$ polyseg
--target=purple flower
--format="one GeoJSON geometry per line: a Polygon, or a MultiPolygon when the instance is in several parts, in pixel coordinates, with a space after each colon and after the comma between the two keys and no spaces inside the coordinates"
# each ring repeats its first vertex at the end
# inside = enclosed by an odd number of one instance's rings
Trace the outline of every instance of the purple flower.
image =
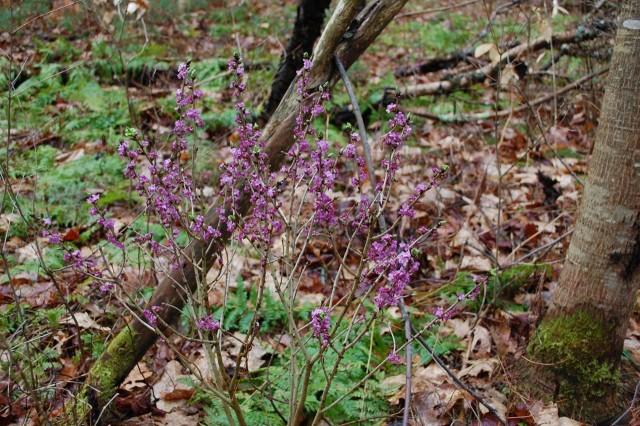
{"type": "Polygon", "coordinates": [[[75,270],[80,273],[99,277],[101,276],[101,272],[96,266],[95,260],[89,257],[85,258],[82,255],[79,249],[74,251],[65,253],[63,257],[64,261],[72,267],[75,270]]]}
{"type": "Polygon", "coordinates": [[[319,140],[317,143],[318,150],[323,154],[327,152],[329,146],[327,141],[325,140],[319,140]]]}
{"type": "Polygon", "coordinates": [[[202,329],[200,330],[215,332],[220,329],[220,322],[214,319],[211,315],[208,315],[198,320],[197,320],[196,324],[197,328],[202,329]]]}
{"type": "Polygon", "coordinates": [[[176,120],[173,131],[175,135],[181,136],[192,132],[194,130],[189,126],[182,120],[176,120]]]}
{"type": "Polygon", "coordinates": [[[212,227],[213,226],[208,226],[206,230],[204,232],[204,239],[208,241],[214,238],[219,238],[223,235],[222,234],[219,230],[212,227]]]}
{"type": "Polygon", "coordinates": [[[119,145],[117,151],[120,156],[123,157],[127,156],[127,154],[129,147],[128,142],[124,141],[122,141],[119,145]]]}
{"type": "Polygon", "coordinates": [[[413,218],[415,215],[415,210],[409,205],[405,203],[406,204],[401,205],[400,209],[399,209],[398,213],[400,216],[404,216],[409,218],[413,218]]]}
{"type": "Polygon", "coordinates": [[[311,314],[311,326],[313,330],[313,336],[319,339],[323,347],[328,345],[329,341],[330,315],[327,307],[321,307],[313,310],[311,314]]]}
{"type": "Polygon", "coordinates": [[[319,104],[317,104],[313,106],[311,110],[311,116],[314,117],[318,116],[324,113],[324,111],[325,111],[323,106],[319,104]]]}
{"type": "Polygon", "coordinates": [[[191,120],[199,127],[200,127],[204,126],[204,122],[202,118],[201,117],[199,110],[195,109],[191,108],[193,109],[189,109],[186,113],[186,117],[191,120]]]}
{"type": "Polygon", "coordinates": [[[441,307],[437,307],[434,312],[434,316],[439,320],[442,321],[446,321],[454,317],[458,312],[459,311],[453,308],[446,310],[441,307]]]}
{"type": "Polygon", "coordinates": [[[50,233],[48,236],[48,242],[51,244],[58,244],[62,243],[63,239],[63,237],[60,233],[54,232],[55,233],[50,233]]]}
{"type": "Polygon", "coordinates": [[[419,269],[419,263],[413,259],[409,247],[405,244],[398,244],[391,235],[387,234],[372,244],[368,254],[369,260],[373,262],[372,272],[379,275],[385,274],[387,278],[387,283],[379,289],[374,301],[377,308],[382,309],[389,306],[393,306],[397,305],[404,292],[404,289],[409,285],[412,275],[419,269]]]}
{"type": "Polygon", "coordinates": [[[151,306],[151,308],[149,309],[144,309],[143,312],[143,317],[144,315],[146,321],[150,326],[155,327],[156,327],[158,319],[156,314],[159,312],[160,308],[159,306],[151,306]]]}
{"type": "Polygon", "coordinates": [[[188,72],[188,67],[186,63],[180,63],[178,67],[177,78],[180,80],[185,80],[187,76],[188,72]]]}
{"type": "Polygon", "coordinates": [[[104,282],[100,285],[99,290],[104,294],[111,292],[114,288],[114,284],[110,282],[104,282]]]}
{"type": "Polygon", "coordinates": [[[90,204],[95,206],[95,205],[100,198],[101,194],[99,193],[94,193],[89,196],[86,201],[90,204]]]}
{"type": "Polygon", "coordinates": [[[52,225],[52,221],[50,217],[45,217],[44,219],[43,217],[43,222],[45,226],[50,226],[52,225]]]}
{"type": "Polygon", "coordinates": [[[65,253],[63,257],[63,258],[66,263],[70,264],[75,268],[80,268],[83,266],[84,260],[79,250],[74,250],[76,251],[65,253]]]}
{"type": "Polygon", "coordinates": [[[411,133],[412,129],[409,125],[408,119],[404,113],[397,110],[396,104],[389,104],[387,107],[387,113],[396,113],[388,122],[388,125],[391,130],[387,133],[383,139],[383,144],[393,149],[397,149],[401,147],[411,133]]]}
{"type": "Polygon", "coordinates": [[[357,152],[355,144],[351,143],[345,147],[343,151],[343,155],[345,155],[345,157],[349,159],[353,159],[357,156],[357,152]]]}
{"type": "Polygon", "coordinates": [[[398,355],[396,351],[395,350],[391,352],[390,352],[387,357],[387,361],[391,363],[392,364],[402,364],[403,362],[402,358],[398,355]]]}

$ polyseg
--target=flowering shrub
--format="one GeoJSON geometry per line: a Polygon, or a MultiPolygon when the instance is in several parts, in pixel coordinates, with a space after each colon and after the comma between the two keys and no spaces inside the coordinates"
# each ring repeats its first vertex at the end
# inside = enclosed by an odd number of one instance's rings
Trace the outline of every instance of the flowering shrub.
{"type": "MultiPolygon", "coordinates": [[[[183,310],[206,353],[212,375],[203,381],[221,403],[227,416],[240,418],[244,414],[237,401],[239,374],[254,339],[259,338],[259,313],[265,298],[267,276],[272,279],[274,292],[286,313],[283,326],[291,341],[283,358],[289,365],[284,369],[294,387],[273,406],[290,417],[309,409],[318,418],[357,388],[338,396],[332,393],[332,383],[339,380],[338,369],[350,352],[370,331],[372,324],[407,296],[420,264],[415,255],[433,230],[423,226],[403,241],[397,237],[400,222],[415,217],[414,207],[424,193],[435,186],[447,171],[433,168],[430,181],[416,185],[412,195],[400,202],[396,212],[389,209],[397,173],[403,161],[402,149],[411,132],[409,118],[392,103],[387,108],[390,119],[376,152],[377,162],[369,165],[358,134],[350,134],[348,144],[342,148],[322,137],[315,124],[325,113],[324,104],[330,96],[326,90],[309,88],[312,63],[307,59],[298,74],[296,89],[300,100],[293,133],[293,143],[282,166],[273,169],[266,144],[242,98],[245,88],[243,66],[236,58],[229,61],[236,112],[235,140],[230,147],[230,158],[221,165],[216,200],[208,214],[203,209],[204,201],[195,187],[189,166],[180,155],[189,150],[190,141],[204,124],[197,105],[204,93],[198,90],[186,64],[179,65],[177,77],[182,83],[176,94],[177,116],[172,131],[171,151],[166,152],[134,130],[128,130],[117,151],[126,162],[124,173],[143,202],[145,218],[162,226],[164,238],[158,239],[153,233],[119,229],[113,219],[99,207],[100,194],[89,195],[90,212],[109,245],[125,253],[127,237],[144,250],[150,258],[168,265],[161,273],[166,274],[193,258],[190,248],[196,242],[208,248],[230,236],[235,248],[218,262],[212,274],[196,263],[196,292],[183,291],[187,306],[183,310]],[[260,280],[251,284],[259,288],[242,344],[245,349],[235,359],[235,373],[227,377],[221,349],[229,331],[225,329],[226,304],[217,312],[206,297],[212,289],[224,289],[226,302],[230,281],[235,279],[228,267],[239,247],[245,247],[258,259],[260,280]],[[325,241],[333,248],[334,268],[327,271],[325,298],[320,306],[315,306],[301,324],[297,317],[299,290],[308,268],[304,257],[312,241],[325,241]],[[310,375],[325,371],[324,383],[313,393],[308,390],[310,375]],[[335,196],[338,185],[350,196],[346,203],[335,196]],[[390,224],[386,230],[378,227],[381,217],[390,224]]],[[[97,281],[101,291],[122,298],[122,269],[104,263],[99,253],[84,254],[70,250],[64,260],[78,272],[97,281]]],[[[129,307],[138,319],[162,334],[161,306],[129,307]]],[[[400,364],[403,345],[396,346],[372,371],[389,364],[400,364]]],[[[434,319],[424,327],[451,316],[452,309],[437,308],[434,319]]],[[[55,232],[46,231],[50,242],[59,243],[62,239],[55,232]]],[[[475,291],[460,295],[458,303],[476,295],[475,291]]]]}

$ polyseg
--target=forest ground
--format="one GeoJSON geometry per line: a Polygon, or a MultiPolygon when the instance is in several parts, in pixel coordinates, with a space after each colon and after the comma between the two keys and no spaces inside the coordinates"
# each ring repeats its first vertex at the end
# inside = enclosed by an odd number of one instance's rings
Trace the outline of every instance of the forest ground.
{"type": "MultiPolygon", "coordinates": [[[[20,357],[20,349],[4,343],[31,340],[38,350],[30,360],[39,384],[50,389],[51,410],[58,408],[122,322],[120,304],[64,269],[63,248],[49,245],[34,225],[49,217],[62,234],[65,243],[89,252],[102,240],[83,200],[97,190],[104,192],[100,201],[120,226],[140,226],[139,207],[122,172],[123,164],[115,151],[127,127],[133,126],[160,140],[167,137],[175,117],[176,65],[189,59],[204,93],[203,117],[207,125],[198,134],[194,179],[206,195],[233,138],[234,113],[226,63],[238,49],[247,67],[247,105],[257,111],[265,98],[295,16],[295,2],[158,1],[139,19],[127,14],[124,23],[109,1],[88,12],[77,2],[54,13],[31,19],[50,10],[38,1],[25,1],[10,14],[8,8],[0,11],[1,86],[6,87],[9,66],[16,81],[11,97],[11,121],[7,122],[8,96],[3,96],[0,132],[9,169],[8,179],[18,204],[4,192],[0,222],[3,245],[0,284],[0,363],[0,424],[21,423],[34,409],[26,399],[13,400],[9,372],[12,350],[20,357]],[[57,271],[57,283],[45,273],[34,241],[38,239],[45,267],[57,271]],[[25,305],[26,323],[19,323],[15,296],[25,305]],[[71,325],[70,308],[83,329],[79,335],[71,325]],[[21,27],[12,37],[7,29],[21,27]]],[[[496,119],[444,121],[470,113],[515,109],[604,68],[612,34],[605,34],[557,56],[561,46],[524,55],[529,72],[521,79],[508,67],[494,83],[489,81],[447,94],[403,99],[400,104],[405,110],[440,116],[443,121],[412,115],[414,133],[403,153],[410,160],[399,170],[398,200],[408,197],[434,166],[448,166],[448,177],[418,203],[416,217],[400,227],[436,226],[436,232],[424,248],[408,304],[418,321],[427,322],[438,306],[445,307],[474,285],[472,274],[489,277],[479,300],[428,333],[428,340],[455,374],[514,424],[561,424],[553,405],[520,401],[507,366],[521,356],[556,284],[569,242],[596,128],[604,76],[591,78],[577,89],[496,119]],[[542,69],[553,58],[552,68],[542,69]]],[[[486,4],[478,1],[459,7],[443,0],[411,2],[349,71],[374,140],[387,120],[380,103],[386,88],[404,88],[490,63],[492,47],[576,29],[586,19],[578,2],[563,4],[566,11],[554,16],[538,2],[517,2],[494,17],[486,4]],[[394,77],[395,69],[482,45],[488,53],[434,74],[394,77]]],[[[204,418],[215,425],[206,394],[200,396],[167,343],[160,341],[123,383],[116,407],[130,418],[125,424],[196,424],[204,418]]],[[[496,419],[453,383],[424,350],[417,350],[414,362],[413,407],[416,424],[449,424],[455,420],[497,425],[496,419]]],[[[239,279],[224,328],[237,333],[246,331],[254,290],[256,260],[238,255],[232,267],[239,279]]],[[[404,396],[404,366],[390,366],[374,379],[371,402],[390,416],[401,409],[404,396]]],[[[249,373],[266,368],[287,344],[278,332],[279,311],[274,301],[264,309],[265,335],[254,347],[249,373]]],[[[320,242],[310,247],[302,302],[320,301],[328,292],[324,268],[333,261],[333,250],[320,242]]],[[[338,84],[328,107],[333,116],[326,133],[334,143],[346,143],[347,93],[338,84]]],[[[152,271],[143,264],[127,269],[125,287],[138,300],[147,300],[157,280],[152,271]]],[[[631,320],[624,356],[640,367],[640,310],[631,320]]],[[[381,347],[369,356],[383,358],[388,350],[388,333],[403,327],[398,315],[378,330],[381,347]]],[[[198,347],[175,336],[171,343],[194,361],[202,356],[198,347]]],[[[591,13],[590,20],[610,19],[615,12],[606,5],[591,13]]],[[[222,296],[214,290],[208,297],[215,304],[222,296]]],[[[137,256],[133,245],[127,258],[137,256]]],[[[229,357],[238,350],[229,344],[229,357]]]]}

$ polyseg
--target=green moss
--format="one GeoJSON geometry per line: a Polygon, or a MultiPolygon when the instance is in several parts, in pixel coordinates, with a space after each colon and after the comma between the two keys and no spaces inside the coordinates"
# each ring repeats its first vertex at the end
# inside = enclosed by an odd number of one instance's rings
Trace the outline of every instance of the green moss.
{"type": "Polygon", "coordinates": [[[134,346],[135,338],[134,331],[129,327],[124,327],[110,343],[106,350],[101,356],[91,369],[88,376],[87,382],[93,391],[93,395],[98,407],[102,407],[110,400],[117,390],[120,383],[120,378],[123,373],[122,368],[127,369],[135,360],[135,350],[134,346]]]}
{"type": "Polygon", "coordinates": [[[91,405],[89,404],[86,392],[86,388],[83,388],[78,394],[74,396],[72,400],[66,402],[64,409],[59,416],[53,416],[49,419],[54,426],[81,426],[87,424],[91,411],[91,405]]]}
{"type": "Polygon", "coordinates": [[[550,365],[543,367],[552,373],[552,377],[556,382],[556,392],[555,399],[566,412],[590,416],[584,411],[585,403],[592,402],[612,394],[621,379],[617,360],[612,359],[611,342],[614,331],[603,321],[583,310],[578,310],[573,313],[554,317],[543,320],[529,346],[528,353],[535,361],[550,365]]]}
{"type": "Polygon", "coordinates": [[[128,374],[128,369],[135,359],[134,341],[135,333],[130,327],[124,327],[111,342],[105,351],[95,363],[89,372],[85,385],[72,399],[66,402],[64,409],[60,414],[50,419],[55,426],[79,426],[89,424],[92,416],[100,412],[102,420],[111,416],[108,410],[103,413],[102,409],[107,405],[115,394],[123,376],[128,374]]]}

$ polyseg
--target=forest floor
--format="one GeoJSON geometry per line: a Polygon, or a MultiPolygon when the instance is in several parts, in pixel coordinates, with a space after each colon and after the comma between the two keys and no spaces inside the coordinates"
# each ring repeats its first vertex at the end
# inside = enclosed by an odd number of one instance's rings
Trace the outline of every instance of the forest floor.
{"type": "MultiPolygon", "coordinates": [[[[124,22],[109,1],[88,11],[77,1],[55,13],[32,19],[49,10],[40,1],[25,1],[11,13],[6,9],[0,10],[0,86],[15,78],[11,100],[3,94],[0,133],[2,140],[13,196],[3,191],[0,230],[3,241],[0,284],[0,425],[26,423],[35,407],[15,386],[11,367],[25,368],[27,361],[53,412],[75,388],[111,336],[123,323],[121,302],[102,293],[64,267],[63,254],[70,247],[89,252],[102,242],[85,200],[90,193],[102,191],[101,204],[121,226],[141,227],[140,206],[122,172],[124,164],[115,151],[127,127],[136,127],[157,140],[166,139],[175,120],[176,65],[189,59],[202,91],[205,126],[198,134],[194,173],[196,183],[206,194],[233,137],[234,113],[226,63],[238,49],[247,67],[247,106],[257,111],[268,95],[271,81],[295,17],[295,2],[158,1],[139,19],[127,14],[124,22]],[[40,232],[45,217],[62,233],[65,247],[50,245],[40,232]],[[71,310],[82,330],[72,327],[71,310]],[[24,308],[19,315],[16,297],[24,308]],[[55,282],[45,270],[55,271],[55,282]],[[37,350],[26,355],[25,346],[37,350]]],[[[557,282],[572,231],[596,126],[604,75],[544,102],[490,119],[452,123],[412,115],[414,134],[402,153],[410,160],[399,171],[398,199],[409,197],[434,166],[448,166],[448,177],[419,201],[415,218],[403,222],[399,233],[424,225],[437,229],[422,250],[420,269],[407,302],[418,324],[429,321],[438,307],[447,307],[461,291],[473,289],[475,276],[487,276],[487,284],[477,301],[428,332],[427,339],[459,379],[472,387],[512,425],[578,424],[567,418],[560,420],[555,405],[521,400],[508,368],[523,352],[557,282]]],[[[492,47],[575,30],[586,18],[578,5],[552,18],[539,2],[519,2],[493,16],[482,1],[456,8],[443,1],[410,3],[350,71],[373,140],[381,134],[386,116],[380,102],[387,88],[406,88],[489,63],[492,47]],[[482,45],[487,54],[432,74],[395,77],[396,69],[482,45]]],[[[400,100],[400,105],[408,111],[448,117],[516,108],[608,66],[600,54],[610,47],[611,34],[605,34],[559,56],[558,50],[538,50],[520,58],[529,67],[526,76],[518,78],[512,66],[495,84],[488,81],[444,95],[422,96],[400,100]],[[553,58],[552,68],[542,69],[553,58]]],[[[129,419],[122,424],[218,424],[209,397],[192,384],[172,346],[196,363],[203,356],[198,346],[175,336],[170,343],[159,341],[124,382],[115,404],[129,419]]],[[[423,349],[415,349],[412,411],[416,424],[500,424],[472,396],[460,389],[423,349]]],[[[326,423],[335,425],[372,416],[373,408],[388,416],[385,424],[395,424],[404,398],[404,365],[390,365],[372,379],[365,399],[349,399],[326,423]]],[[[237,255],[232,267],[238,278],[223,328],[232,333],[246,333],[255,297],[256,259],[237,255]]],[[[278,326],[282,311],[272,299],[261,315],[266,332],[254,347],[248,374],[265,370],[286,345],[278,326]]],[[[302,302],[314,303],[328,295],[324,267],[333,260],[333,249],[319,242],[309,249],[302,302]]],[[[346,144],[349,98],[339,83],[328,106],[333,118],[326,130],[331,142],[346,144]]],[[[148,300],[158,277],[142,263],[128,268],[123,286],[136,301],[148,300]]],[[[403,334],[399,312],[362,349],[370,359],[384,360],[392,343],[388,333],[403,334]]],[[[623,355],[640,368],[640,310],[632,317],[623,355]]],[[[601,7],[589,19],[610,19],[614,11],[601,7]]],[[[220,304],[221,294],[213,290],[208,300],[220,304]]],[[[107,256],[117,257],[120,252],[101,245],[107,256]]],[[[136,246],[131,244],[126,258],[136,259],[136,246]]],[[[231,357],[239,350],[231,345],[227,350],[231,357]]]]}

